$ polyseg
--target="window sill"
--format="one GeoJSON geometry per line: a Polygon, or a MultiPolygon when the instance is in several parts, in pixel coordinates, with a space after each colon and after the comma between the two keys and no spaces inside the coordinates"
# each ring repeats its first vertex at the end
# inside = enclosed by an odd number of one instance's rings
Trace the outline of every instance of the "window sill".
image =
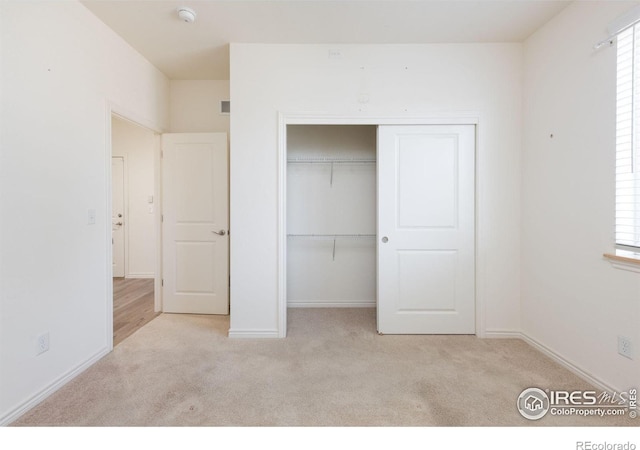
{"type": "Polygon", "coordinates": [[[608,259],[611,265],[615,268],[640,273],[640,253],[626,250],[616,249],[614,253],[605,253],[603,256],[608,259]]]}

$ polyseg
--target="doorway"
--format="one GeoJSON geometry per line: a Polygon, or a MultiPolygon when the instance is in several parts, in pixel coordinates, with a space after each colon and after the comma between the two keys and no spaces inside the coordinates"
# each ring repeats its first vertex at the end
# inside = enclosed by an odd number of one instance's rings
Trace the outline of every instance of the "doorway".
{"type": "Polygon", "coordinates": [[[155,161],[159,146],[159,136],[152,131],[112,113],[111,120],[111,144],[112,170],[111,174],[112,210],[111,226],[112,234],[113,302],[113,342],[115,346],[159,315],[159,308],[156,308],[156,261],[159,250],[157,244],[156,225],[158,210],[155,161]]]}
{"type": "Polygon", "coordinates": [[[289,308],[350,308],[361,307],[376,308],[376,127],[368,125],[292,125],[287,128],[287,304],[289,308]]]}

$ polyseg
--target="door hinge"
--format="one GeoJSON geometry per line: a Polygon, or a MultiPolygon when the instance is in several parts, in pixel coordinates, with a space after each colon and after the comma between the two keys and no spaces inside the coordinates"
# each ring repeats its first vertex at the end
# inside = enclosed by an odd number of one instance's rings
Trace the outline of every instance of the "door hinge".
{"type": "Polygon", "coordinates": [[[164,222],[164,215],[161,215],[161,222],[164,222]]]}
{"type": "Polygon", "coordinates": [[[161,281],[161,285],[163,288],[164,284],[164,279],[162,279],[161,281]]]}

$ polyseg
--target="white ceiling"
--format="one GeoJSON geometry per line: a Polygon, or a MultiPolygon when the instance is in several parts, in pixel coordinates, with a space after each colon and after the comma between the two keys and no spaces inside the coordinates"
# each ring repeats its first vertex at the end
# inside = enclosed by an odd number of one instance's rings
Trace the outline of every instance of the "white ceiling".
{"type": "Polygon", "coordinates": [[[133,0],[84,0],[84,5],[171,79],[229,79],[229,42],[258,43],[342,44],[403,43],[521,42],[568,5],[570,1],[501,0],[462,1],[458,0],[341,0],[133,0]],[[194,24],[183,23],[176,15],[178,6],[189,6],[197,12],[197,18],[194,24]]]}

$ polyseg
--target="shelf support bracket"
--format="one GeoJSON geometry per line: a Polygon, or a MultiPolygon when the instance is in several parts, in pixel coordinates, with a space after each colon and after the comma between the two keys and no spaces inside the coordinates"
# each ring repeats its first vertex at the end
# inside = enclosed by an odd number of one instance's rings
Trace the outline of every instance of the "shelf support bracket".
{"type": "Polygon", "coordinates": [[[335,261],[335,257],[336,243],[336,239],[334,236],[333,243],[333,256],[332,254],[333,261],[335,261]]]}
{"type": "Polygon", "coordinates": [[[334,167],[334,162],[331,162],[331,168],[330,183],[331,188],[333,184],[334,167]]]}

